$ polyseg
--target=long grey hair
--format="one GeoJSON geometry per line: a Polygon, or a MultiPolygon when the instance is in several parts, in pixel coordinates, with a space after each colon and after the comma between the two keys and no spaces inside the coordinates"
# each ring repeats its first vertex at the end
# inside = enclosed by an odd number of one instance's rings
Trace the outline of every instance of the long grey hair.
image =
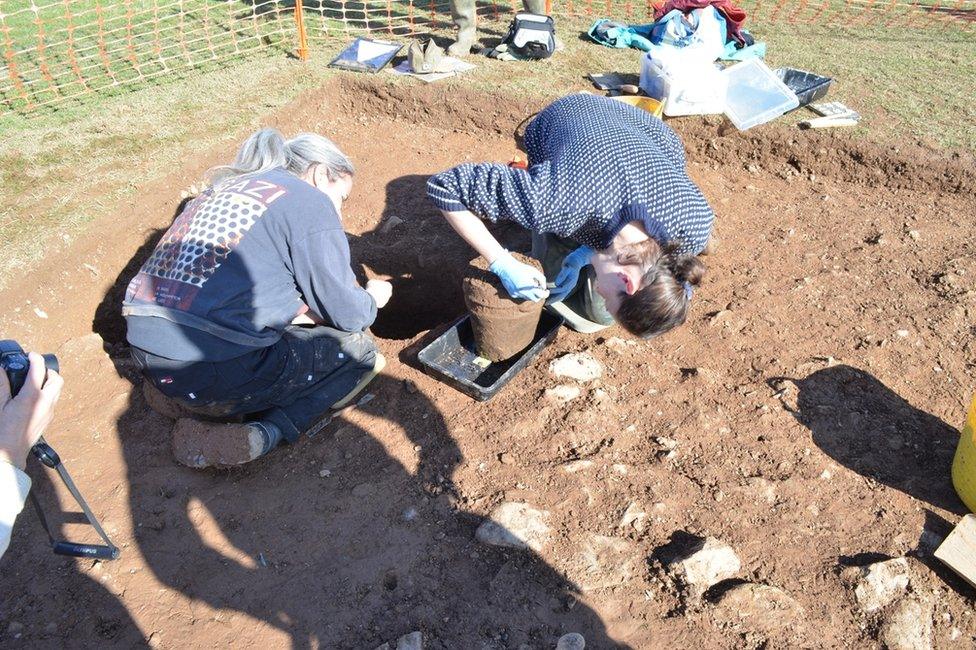
{"type": "Polygon", "coordinates": [[[303,175],[313,165],[322,165],[331,181],[354,174],[354,167],[346,155],[329,139],[315,133],[300,133],[288,140],[275,128],[263,128],[252,134],[241,146],[233,164],[212,168],[206,175],[215,187],[238,178],[255,175],[276,168],[281,167],[298,176],[303,175]]]}

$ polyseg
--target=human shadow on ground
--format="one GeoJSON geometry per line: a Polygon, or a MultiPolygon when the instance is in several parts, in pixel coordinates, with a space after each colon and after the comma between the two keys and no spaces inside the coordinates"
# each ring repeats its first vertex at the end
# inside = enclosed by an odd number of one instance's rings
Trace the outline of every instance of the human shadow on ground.
{"type": "MultiPolygon", "coordinates": [[[[146,645],[143,634],[118,597],[105,586],[79,570],[78,565],[92,561],[53,554],[49,539],[29,498],[17,520],[9,548],[0,562],[0,574],[8,587],[0,598],[0,621],[4,622],[0,635],[0,646],[25,645],[57,647],[71,646],[73,640],[87,638],[89,647],[142,647],[146,645]],[[28,585],[22,591],[13,585],[28,585]]],[[[89,543],[102,543],[92,528],[73,524],[88,523],[79,506],[68,496],[63,504],[54,486],[54,474],[31,457],[28,461],[27,472],[32,480],[31,493],[40,503],[53,535],[59,539],[89,543]]],[[[86,485],[78,486],[84,496],[86,485]]],[[[61,411],[68,406],[62,400],[61,411]]]]}
{"type": "MultiPolygon", "coordinates": [[[[116,421],[129,483],[128,491],[136,545],[157,580],[192,603],[208,605],[208,613],[193,613],[193,625],[169,627],[169,644],[267,645],[287,635],[293,647],[372,648],[417,629],[424,632],[427,648],[514,648],[524,643],[536,648],[552,648],[560,634],[576,630],[586,636],[589,648],[614,647],[598,614],[579,603],[577,588],[532,553],[485,547],[473,539],[481,518],[467,510],[465,496],[457,494],[452,480],[463,460],[450,426],[437,406],[422,392],[384,373],[367,388],[374,398],[355,409],[337,414],[327,426],[250,464],[230,470],[195,471],[175,464],[170,451],[172,421],[150,410],[141,394],[141,381],[126,358],[125,327],[119,309],[125,286],[153,247],[159,233],[152,233],[108,292],[94,324],[121,375],[134,383],[126,410],[116,421]]],[[[425,301],[427,294],[409,283],[426,281],[425,269],[381,246],[381,234],[369,233],[357,238],[357,252],[372,260],[377,272],[400,272],[403,293],[425,301]]],[[[424,217],[412,214],[419,179],[410,177],[391,182],[388,210],[422,227],[424,217]]],[[[425,302],[414,302],[413,308],[422,312],[425,302]]],[[[400,313],[410,316],[409,300],[400,313]]]]}
{"type": "MultiPolygon", "coordinates": [[[[867,477],[894,488],[938,508],[957,514],[967,511],[956,494],[950,480],[950,466],[959,435],[957,430],[940,419],[914,407],[866,371],[842,364],[816,371],[804,379],[793,380],[798,390],[795,409],[790,409],[797,420],[810,429],[815,443],[837,462],[867,477]]],[[[770,386],[779,387],[782,378],[770,380],[770,386]]]]}

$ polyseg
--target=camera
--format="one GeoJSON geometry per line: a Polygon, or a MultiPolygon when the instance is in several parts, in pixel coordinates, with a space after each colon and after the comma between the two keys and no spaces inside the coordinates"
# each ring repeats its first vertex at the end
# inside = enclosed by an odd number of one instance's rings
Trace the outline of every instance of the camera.
{"type": "MultiPolygon", "coordinates": [[[[10,386],[11,397],[16,397],[26,381],[30,362],[27,354],[15,340],[0,340],[0,367],[6,372],[10,386]]],[[[46,369],[59,372],[59,363],[57,357],[53,354],[43,354],[46,369]]]]}
{"type": "MultiPolygon", "coordinates": [[[[43,527],[48,534],[53,551],[60,555],[110,560],[118,559],[119,550],[110,540],[75,485],[57,453],[41,436],[31,450],[34,456],[44,465],[55,470],[81,508],[89,523],[103,540],[105,544],[85,544],[59,540],[55,538],[34,492],[28,493],[43,527]]],[[[30,360],[23,348],[14,340],[0,340],[0,366],[6,374],[10,385],[11,397],[15,397],[23,387],[28,375],[30,360]]],[[[46,371],[60,372],[58,358],[52,354],[43,354],[46,371]]]]}

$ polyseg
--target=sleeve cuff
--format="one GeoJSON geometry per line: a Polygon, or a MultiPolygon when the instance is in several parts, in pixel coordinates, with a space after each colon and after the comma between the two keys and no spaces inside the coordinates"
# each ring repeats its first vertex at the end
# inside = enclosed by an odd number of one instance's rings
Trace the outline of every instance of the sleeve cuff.
{"type": "Polygon", "coordinates": [[[20,469],[8,463],[0,461],[0,520],[13,517],[20,513],[22,509],[31,487],[31,479],[20,469]]]}

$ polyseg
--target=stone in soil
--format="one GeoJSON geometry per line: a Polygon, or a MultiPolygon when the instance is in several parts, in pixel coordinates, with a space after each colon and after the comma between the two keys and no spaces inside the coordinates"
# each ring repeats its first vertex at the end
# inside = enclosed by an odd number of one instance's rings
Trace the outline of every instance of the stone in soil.
{"type": "MultiPolygon", "coordinates": [[[[402,636],[398,639],[394,650],[423,650],[423,637],[421,631],[416,631],[409,634],[402,636]]],[[[391,650],[390,643],[384,643],[374,649],[376,650],[391,650]]]]}
{"type": "Polygon", "coordinates": [[[697,598],[717,583],[735,576],[741,568],[741,561],[730,546],[712,537],[699,538],[682,533],[677,540],[658,550],[664,564],[688,589],[692,597],[697,598]]]}
{"type": "Polygon", "coordinates": [[[928,602],[923,603],[914,598],[907,598],[897,603],[882,625],[879,637],[884,646],[889,650],[928,650],[932,648],[933,636],[932,605],[928,602]]]}
{"type": "Polygon", "coordinates": [[[586,644],[583,635],[576,633],[569,633],[562,636],[558,641],[556,646],[556,650],[584,650],[586,644]]]}
{"type": "Polygon", "coordinates": [[[906,591],[910,580],[909,575],[909,566],[906,558],[896,558],[890,560],[874,563],[857,569],[854,578],[854,592],[858,604],[865,613],[870,613],[883,608],[897,599],[906,591]]]}
{"type": "Polygon", "coordinates": [[[577,386],[565,384],[556,386],[545,390],[545,397],[559,404],[567,403],[579,397],[581,393],[581,389],[577,386]]]}
{"type": "Polygon", "coordinates": [[[568,353],[551,362],[549,368],[550,373],[557,377],[563,377],[582,382],[587,382],[599,378],[602,374],[602,365],[588,353],[568,353]]]}
{"type": "Polygon", "coordinates": [[[537,551],[541,551],[546,545],[549,539],[551,529],[548,525],[549,512],[534,509],[526,503],[512,502],[505,502],[496,507],[477,530],[475,536],[478,541],[490,545],[537,551]]]}
{"type": "Polygon", "coordinates": [[[421,631],[416,631],[400,637],[397,642],[396,650],[423,650],[423,637],[421,631]]]}
{"type": "Polygon", "coordinates": [[[634,545],[626,540],[594,534],[590,534],[583,543],[582,547],[569,573],[574,582],[584,591],[592,591],[622,585],[631,581],[637,569],[636,563],[640,556],[634,545]]]}
{"type": "Polygon", "coordinates": [[[619,528],[624,529],[631,527],[639,532],[643,532],[646,528],[648,514],[635,502],[631,502],[624,512],[618,525],[619,528]]]}
{"type": "Polygon", "coordinates": [[[801,633],[804,627],[804,609],[789,595],[776,587],[751,583],[745,583],[733,587],[719,597],[714,611],[716,619],[727,625],[736,625],[769,636],[776,636],[801,633]]]}

